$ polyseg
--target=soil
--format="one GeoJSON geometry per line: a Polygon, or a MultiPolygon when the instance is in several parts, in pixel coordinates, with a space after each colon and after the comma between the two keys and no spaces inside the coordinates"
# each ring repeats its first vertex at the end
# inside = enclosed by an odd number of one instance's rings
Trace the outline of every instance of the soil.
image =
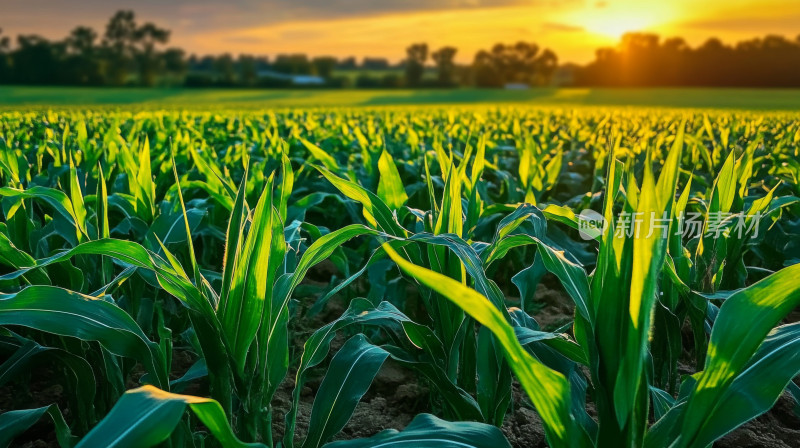
{"type": "MultiPolygon", "coordinates": [[[[346,426],[336,437],[337,440],[368,437],[386,429],[402,429],[420,412],[430,412],[429,392],[414,374],[388,359],[346,426]]],[[[770,411],[737,429],[713,445],[718,448],[796,448],[800,440],[800,417],[794,413],[794,399],[786,392],[770,411]]],[[[52,384],[53,372],[46,368],[32,371],[29,391],[14,390],[10,384],[0,388],[0,413],[11,409],[30,408],[57,403],[69,422],[69,410],[61,386],[52,384]]],[[[538,448],[547,446],[542,422],[520,389],[515,383],[513,402],[501,430],[514,448],[538,448]]],[[[534,314],[543,329],[554,329],[569,321],[574,311],[571,300],[550,282],[542,282],[536,289],[536,302],[542,305],[534,314]]],[[[58,447],[51,422],[44,418],[16,440],[12,446],[28,448],[58,447]]],[[[276,442],[283,437],[285,413],[290,407],[295,372],[290,372],[274,398],[273,437],[276,442]]],[[[306,433],[314,395],[320,384],[322,377],[310,377],[302,392],[296,427],[296,441],[302,441],[306,433]]],[[[296,341],[304,341],[312,328],[316,328],[340,315],[345,307],[337,300],[332,300],[321,315],[316,316],[295,329],[299,333],[296,341]]],[[[170,378],[179,378],[194,362],[197,356],[187,351],[176,350],[173,356],[173,367],[170,378]]],[[[202,395],[206,393],[205,385],[201,382],[190,386],[182,393],[202,395]]],[[[136,388],[141,369],[135,367],[127,386],[136,388]]],[[[332,343],[332,350],[338,349],[346,338],[339,336],[332,343]]],[[[298,355],[303,343],[297,342],[291,348],[298,355]]],[[[795,311],[789,319],[796,322],[799,313],[795,311]]],[[[320,281],[314,278],[309,283],[320,281]]]]}
{"type": "Polygon", "coordinates": [[[757,448],[761,447],[780,448],[796,448],[800,443],[800,417],[793,411],[794,400],[786,391],[770,411],[743,425],[714,444],[714,448],[757,448]]]}

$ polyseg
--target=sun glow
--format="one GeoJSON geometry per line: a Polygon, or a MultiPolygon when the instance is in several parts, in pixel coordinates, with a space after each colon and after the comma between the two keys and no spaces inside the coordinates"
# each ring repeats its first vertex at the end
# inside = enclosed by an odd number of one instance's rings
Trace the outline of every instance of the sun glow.
{"type": "Polygon", "coordinates": [[[654,23],[651,19],[642,15],[632,14],[625,14],[612,17],[592,17],[587,19],[585,23],[585,29],[590,32],[617,39],[627,32],[640,31],[644,31],[654,23]]]}
{"type": "Polygon", "coordinates": [[[578,12],[571,19],[576,23],[583,27],[587,32],[603,36],[607,38],[618,39],[627,32],[646,31],[651,31],[662,26],[673,17],[673,12],[668,9],[666,4],[661,6],[649,4],[644,7],[640,4],[634,3],[615,4],[600,8],[592,8],[578,12]]]}

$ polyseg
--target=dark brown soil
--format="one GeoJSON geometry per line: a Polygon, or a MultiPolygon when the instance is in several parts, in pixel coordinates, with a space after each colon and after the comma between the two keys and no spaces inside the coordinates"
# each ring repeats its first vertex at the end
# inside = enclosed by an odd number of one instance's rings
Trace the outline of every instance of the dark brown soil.
{"type": "Polygon", "coordinates": [[[574,304],[570,297],[559,289],[549,287],[543,282],[537,285],[535,296],[535,300],[537,304],[542,305],[540,309],[534,313],[534,317],[543,330],[553,330],[572,321],[574,317],[574,304]]]}
{"type": "Polygon", "coordinates": [[[714,448],[758,448],[762,447],[777,448],[795,448],[800,446],[800,418],[793,412],[794,400],[788,393],[784,393],[770,411],[738,428],[714,444],[714,448]]]}
{"type": "MultiPolygon", "coordinates": [[[[0,414],[15,409],[33,409],[57,403],[65,416],[65,418],[69,418],[69,413],[63,388],[60,384],[52,384],[55,373],[50,366],[39,366],[39,368],[32,368],[30,374],[30,382],[26,391],[10,383],[0,388],[0,414]]],[[[11,447],[41,448],[58,446],[52,421],[46,418],[42,418],[25,433],[21,435],[12,443],[11,447]]]]}

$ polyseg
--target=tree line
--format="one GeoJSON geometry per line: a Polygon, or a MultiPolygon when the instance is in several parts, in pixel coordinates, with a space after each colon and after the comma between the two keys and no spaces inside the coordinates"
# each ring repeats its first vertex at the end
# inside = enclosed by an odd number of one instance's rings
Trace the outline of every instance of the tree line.
{"type": "Polygon", "coordinates": [[[772,35],[728,45],[714,38],[693,49],[681,38],[661,39],[657,34],[631,33],[625,35],[618,46],[598,49],[594,60],[583,66],[571,65],[559,66],[557,54],[534,43],[498,44],[476,53],[471,64],[456,64],[457,48],[450,46],[434,49],[423,43],[415,43],[406,48],[406,58],[394,65],[384,58],[366,57],[359,63],[354,57],[338,58],[327,56],[310,57],[304,54],[283,54],[272,58],[249,55],[187,55],[183,49],[168,46],[171,32],[150,22],[139,24],[133,11],[119,11],[110,19],[102,34],[87,26],[78,26],[63,40],[52,41],[36,35],[18,35],[14,44],[0,31],[0,84],[115,86],[181,85],[195,87],[292,87],[297,76],[317,77],[316,85],[335,87],[389,88],[398,87],[503,87],[512,84],[539,86],[558,85],[627,87],[669,86],[800,87],[800,36],[794,40],[772,35]]]}
{"type": "Polygon", "coordinates": [[[618,48],[604,48],[597,50],[595,60],[575,72],[575,84],[585,86],[639,87],[664,86],[770,87],[800,87],[800,36],[792,40],[776,35],[742,41],[732,45],[727,45],[715,37],[694,48],[690,47],[684,39],[676,37],[662,40],[658,35],[647,33],[630,33],[623,36],[618,48]]]}
{"type": "Polygon", "coordinates": [[[393,65],[385,58],[366,57],[359,63],[354,57],[338,59],[330,56],[309,57],[304,54],[283,54],[271,59],[263,56],[243,55],[188,55],[180,48],[168,47],[171,32],[150,22],[139,24],[133,11],[119,11],[110,19],[102,34],[87,26],[78,26],[63,40],[49,40],[37,35],[18,35],[13,46],[9,36],[3,36],[0,29],[0,84],[105,86],[128,86],[183,85],[197,87],[281,87],[293,85],[292,76],[305,75],[323,78],[327,87],[455,87],[461,85],[472,85],[482,87],[499,87],[511,82],[547,85],[557,65],[556,54],[549,50],[541,51],[536,44],[523,42],[511,45],[498,44],[488,50],[478,52],[472,65],[460,65],[455,62],[457,48],[449,46],[433,50],[425,42],[410,45],[402,62],[393,65]],[[343,72],[351,72],[356,76],[343,76],[343,72]]]}

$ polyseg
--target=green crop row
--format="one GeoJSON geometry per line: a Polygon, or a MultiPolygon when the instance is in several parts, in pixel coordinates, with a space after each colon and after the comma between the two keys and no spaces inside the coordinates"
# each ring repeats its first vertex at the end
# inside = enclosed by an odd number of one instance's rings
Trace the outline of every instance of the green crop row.
{"type": "Polygon", "coordinates": [[[444,109],[233,111],[2,112],[0,118],[0,384],[14,400],[0,417],[0,446],[6,446],[48,414],[59,446],[282,446],[286,447],[509,446],[500,429],[512,407],[534,406],[551,447],[704,447],[771,408],[785,390],[799,399],[800,324],[787,318],[800,302],[800,115],[608,110],[444,109]],[[414,374],[429,392],[425,410],[401,431],[384,431],[368,439],[338,440],[359,403],[387,360],[414,374]],[[537,285],[559,288],[573,315],[557,325],[540,325],[537,285]],[[33,408],[33,373],[39,371],[65,391],[63,400],[33,408]],[[178,369],[177,357],[189,355],[192,364],[178,369]],[[311,385],[314,393],[310,404],[302,391],[311,385]],[[517,383],[527,397],[514,399],[517,383]]]}

